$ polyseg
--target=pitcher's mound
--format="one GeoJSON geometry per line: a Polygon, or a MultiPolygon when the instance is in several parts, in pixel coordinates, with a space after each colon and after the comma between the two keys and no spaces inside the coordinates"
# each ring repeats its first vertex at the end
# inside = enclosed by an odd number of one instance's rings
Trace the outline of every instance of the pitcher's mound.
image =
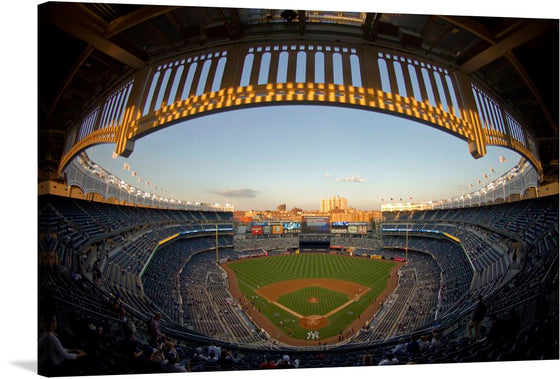
{"type": "Polygon", "coordinates": [[[310,297],[308,300],[309,303],[319,303],[319,299],[315,297],[310,297]]]}
{"type": "Polygon", "coordinates": [[[328,319],[322,316],[316,315],[310,315],[312,316],[307,316],[300,319],[299,321],[299,325],[303,328],[309,330],[317,330],[322,328],[328,324],[328,319]]]}

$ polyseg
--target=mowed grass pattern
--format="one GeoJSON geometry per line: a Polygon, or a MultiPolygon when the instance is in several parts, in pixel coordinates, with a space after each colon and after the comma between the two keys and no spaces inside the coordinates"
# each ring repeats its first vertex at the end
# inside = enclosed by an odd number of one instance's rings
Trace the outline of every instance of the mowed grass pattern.
{"type": "Polygon", "coordinates": [[[282,304],[303,316],[318,315],[325,315],[330,311],[346,303],[349,299],[345,294],[320,287],[308,287],[280,296],[278,299],[278,303],[282,304]],[[319,301],[317,303],[313,303],[308,300],[313,297],[319,301]]]}
{"type": "Polygon", "coordinates": [[[296,338],[305,339],[308,331],[298,325],[298,319],[294,316],[256,294],[256,289],[274,283],[287,280],[298,279],[331,278],[349,281],[361,284],[371,288],[369,292],[329,318],[329,324],[319,331],[322,339],[338,335],[340,329],[344,329],[353,321],[383,292],[386,287],[390,271],[395,264],[389,261],[370,260],[340,255],[324,254],[296,254],[244,260],[230,263],[229,267],[235,272],[240,289],[248,300],[252,302],[256,310],[262,313],[286,334],[296,338]]]}

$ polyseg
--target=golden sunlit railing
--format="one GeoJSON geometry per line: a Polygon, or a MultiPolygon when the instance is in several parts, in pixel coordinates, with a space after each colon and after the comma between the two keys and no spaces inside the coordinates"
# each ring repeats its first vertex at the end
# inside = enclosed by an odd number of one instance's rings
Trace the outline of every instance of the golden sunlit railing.
{"type": "Polygon", "coordinates": [[[137,72],[133,78],[126,78],[121,86],[99,101],[99,105],[88,113],[68,134],[66,147],[59,169],[59,173],[76,154],[89,146],[101,143],[115,143],[117,154],[126,157],[132,153],[135,140],[165,127],[194,118],[237,108],[289,104],[310,104],[348,107],[387,113],[406,118],[440,129],[466,141],[471,155],[476,158],[485,156],[487,145],[502,146],[516,151],[528,159],[541,176],[542,170],[534,137],[515,115],[479,83],[475,83],[464,74],[420,57],[359,44],[331,44],[320,42],[295,43],[291,41],[276,41],[262,44],[239,44],[188,54],[150,66],[137,72]]]}

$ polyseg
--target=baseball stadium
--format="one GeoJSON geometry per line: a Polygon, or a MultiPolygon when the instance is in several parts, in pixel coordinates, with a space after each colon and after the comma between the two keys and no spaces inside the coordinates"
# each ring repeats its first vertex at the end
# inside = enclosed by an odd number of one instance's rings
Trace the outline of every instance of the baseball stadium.
{"type": "MultiPolygon", "coordinates": [[[[77,376],[233,371],[401,365],[427,365],[558,360],[558,254],[559,250],[558,157],[558,19],[469,16],[342,11],[100,3],[50,2],[37,5],[38,21],[38,375],[77,376]],[[189,179],[217,180],[227,187],[243,166],[253,166],[252,177],[293,165],[273,148],[263,154],[257,145],[251,162],[237,162],[235,155],[220,154],[222,141],[198,151],[201,142],[189,137],[162,145],[148,140],[184,126],[202,133],[206,122],[227,124],[237,115],[271,115],[272,109],[306,120],[306,112],[352,112],[408,122],[412,129],[427,130],[459,144],[472,164],[494,154],[500,159],[476,181],[457,166],[438,171],[444,181],[463,175],[464,185],[420,194],[429,179],[411,179],[393,192],[361,191],[372,200],[368,217],[348,216],[346,204],[321,201],[321,210],[279,207],[274,212],[199,196],[189,179]],[[182,178],[185,192],[174,190],[160,178],[148,181],[135,157],[144,155],[145,142],[162,160],[149,159],[154,171],[182,178]],[[175,145],[194,153],[182,170],[172,169],[163,158],[175,145]]],[[[357,167],[363,156],[352,146],[325,153],[326,164],[357,167]]],[[[311,176],[304,166],[316,152],[299,148],[299,130],[285,128],[299,160],[294,175],[311,176]]],[[[383,164],[402,177],[399,156],[408,154],[404,147],[383,157],[383,164]]],[[[357,187],[367,182],[357,175],[335,179],[320,172],[322,181],[357,187]]],[[[258,145],[244,129],[230,127],[222,132],[233,147],[241,137],[258,145]]],[[[232,198],[255,201],[264,193],[248,189],[226,192],[232,198]]],[[[261,133],[279,133],[278,120],[261,120],[261,133]]],[[[275,194],[276,205],[287,201],[290,176],[275,194]]],[[[429,148],[417,148],[419,154],[430,155],[429,148]]],[[[338,125],[351,135],[353,126],[338,125]]],[[[387,186],[379,173],[378,187],[387,186]]],[[[306,146],[320,143],[302,139],[306,146]]]]}

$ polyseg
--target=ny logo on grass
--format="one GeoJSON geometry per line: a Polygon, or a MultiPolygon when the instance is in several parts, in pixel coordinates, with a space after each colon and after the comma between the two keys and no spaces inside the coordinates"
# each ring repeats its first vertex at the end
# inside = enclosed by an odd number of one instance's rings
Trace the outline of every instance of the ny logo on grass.
{"type": "Polygon", "coordinates": [[[307,334],[307,339],[319,339],[319,335],[318,331],[309,331],[307,334]]]}

